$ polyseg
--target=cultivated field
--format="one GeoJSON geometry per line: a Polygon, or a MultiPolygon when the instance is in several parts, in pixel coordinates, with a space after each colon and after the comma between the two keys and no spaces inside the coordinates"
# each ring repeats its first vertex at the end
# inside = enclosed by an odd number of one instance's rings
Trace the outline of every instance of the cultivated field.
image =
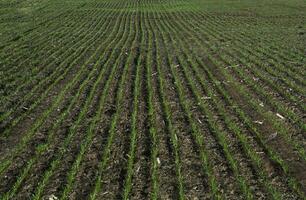
{"type": "Polygon", "coordinates": [[[211,199],[306,199],[306,193],[306,1],[300,0],[80,0],[0,0],[0,200],[19,199],[81,199],[190,199],[194,200],[211,199]]]}

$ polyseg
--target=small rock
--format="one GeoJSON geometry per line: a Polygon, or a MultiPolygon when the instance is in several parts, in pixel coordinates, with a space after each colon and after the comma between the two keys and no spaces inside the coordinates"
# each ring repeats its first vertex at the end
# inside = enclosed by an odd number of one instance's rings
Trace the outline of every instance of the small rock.
{"type": "Polygon", "coordinates": [[[159,166],[161,162],[159,158],[159,157],[157,157],[157,162],[159,166]]]}
{"type": "Polygon", "coordinates": [[[56,196],[52,194],[52,195],[49,196],[48,200],[58,200],[58,196],[57,198],[56,196]]]}

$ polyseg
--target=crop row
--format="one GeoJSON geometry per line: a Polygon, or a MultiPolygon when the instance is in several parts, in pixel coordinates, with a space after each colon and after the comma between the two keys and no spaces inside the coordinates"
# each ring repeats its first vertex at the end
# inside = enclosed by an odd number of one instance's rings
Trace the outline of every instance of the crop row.
{"type": "MultiPolygon", "coordinates": [[[[1,54],[3,71],[0,75],[4,97],[0,102],[1,139],[0,156],[0,199],[24,198],[39,199],[55,196],[61,199],[79,198],[88,199],[130,199],[134,197],[141,199],[191,199],[197,197],[201,199],[305,199],[303,176],[306,161],[303,114],[305,110],[303,99],[305,81],[293,65],[287,66],[286,61],[300,56],[302,52],[297,49],[288,54],[269,38],[264,38],[260,44],[248,37],[251,33],[243,30],[227,31],[234,27],[241,27],[238,23],[253,24],[252,19],[243,19],[200,11],[193,3],[148,0],[144,1],[92,1],[85,3],[78,2],[65,11],[49,12],[41,17],[53,19],[42,23],[19,39],[12,41],[0,48],[8,50],[1,54]],[[34,40],[32,52],[27,52],[27,44],[34,40]],[[60,13],[64,22],[57,22],[58,18],[52,18],[52,12],[54,16],[60,13]]],[[[252,33],[256,37],[260,40],[260,34],[252,33]]],[[[44,8],[53,8],[52,3],[44,8]]]]}

